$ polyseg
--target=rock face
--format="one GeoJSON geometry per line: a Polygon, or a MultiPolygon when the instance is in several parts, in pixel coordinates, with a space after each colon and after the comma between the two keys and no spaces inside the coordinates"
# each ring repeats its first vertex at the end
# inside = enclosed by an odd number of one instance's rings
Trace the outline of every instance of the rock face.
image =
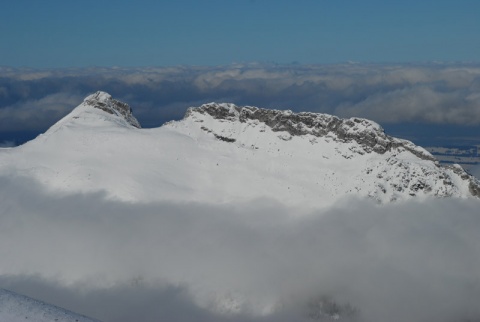
{"type": "Polygon", "coordinates": [[[196,108],[187,109],[186,118],[194,112],[211,115],[214,119],[222,119],[244,123],[250,120],[257,120],[264,123],[268,126],[275,132],[285,131],[294,136],[300,136],[309,134],[318,137],[323,137],[327,135],[334,135],[337,141],[343,143],[354,141],[361,145],[365,153],[375,152],[381,154],[396,148],[402,147],[422,159],[427,160],[435,161],[435,158],[427,151],[422,148],[415,146],[412,142],[391,137],[385,134],[383,128],[378,124],[369,120],[355,117],[347,119],[343,119],[327,114],[304,112],[297,113],[287,110],[287,111],[264,109],[248,106],[241,107],[231,104],[223,104],[209,103],[196,108]]]}
{"type": "MultiPolygon", "coordinates": [[[[357,118],[342,119],[338,117],[326,114],[304,112],[296,113],[289,111],[263,109],[250,106],[237,106],[233,104],[224,104],[210,103],[197,107],[192,107],[187,110],[185,118],[194,117],[200,115],[210,117],[221,122],[225,122],[246,124],[251,123],[264,124],[273,132],[289,133],[278,137],[289,141],[294,137],[312,136],[319,138],[327,138],[341,145],[355,144],[355,148],[350,148],[349,154],[343,154],[343,158],[356,159],[354,155],[377,154],[385,157],[385,162],[381,161],[375,166],[369,167],[363,170],[366,176],[373,174],[380,179],[375,192],[369,195],[375,198],[392,190],[398,193],[406,193],[415,197],[419,192],[444,197],[456,195],[453,188],[457,177],[468,183],[468,191],[473,196],[480,197],[480,182],[459,166],[443,166],[427,151],[409,141],[396,138],[386,135],[383,128],[378,124],[367,119],[357,118]],[[428,162],[428,167],[414,162],[398,159],[397,156],[406,150],[419,160],[428,162]],[[382,171],[376,170],[382,162],[382,171]]],[[[237,141],[237,137],[215,131],[215,127],[209,128],[204,125],[201,130],[213,134],[216,139],[232,143],[237,141]]],[[[396,200],[393,195],[391,200],[396,200]]]]}
{"type": "Polygon", "coordinates": [[[99,109],[111,114],[123,117],[129,124],[137,128],[141,128],[140,124],[137,119],[133,116],[133,112],[129,105],[120,101],[113,99],[110,94],[100,91],[99,91],[85,98],[84,103],[89,106],[99,109]]]}

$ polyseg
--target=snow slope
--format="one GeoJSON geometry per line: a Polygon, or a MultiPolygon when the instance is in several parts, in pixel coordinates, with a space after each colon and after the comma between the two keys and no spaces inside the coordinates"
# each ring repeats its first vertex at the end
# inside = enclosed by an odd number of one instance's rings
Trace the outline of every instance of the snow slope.
{"type": "Polygon", "coordinates": [[[48,322],[56,321],[69,322],[93,322],[98,321],[49,304],[3,289],[0,289],[0,321],[17,322],[21,321],[48,322]]]}
{"type": "Polygon", "coordinates": [[[152,129],[141,129],[127,104],[116,101],[108,93],[98,92],[85,99],[83,103],[39,137],[19,147],[0,149],[0,175],[20,175],[34,178],[50,191],[57,193],[102,191],[109,198],[127,201],[156,201],[163,200],[223,203],[234,200],[241,201],[267,197],[275,199],[287,205],[301,208],[328,207],[349,195],[385,203],[413,198],[450,197],[468,198],[479,194],[479,182],[458,166],[443,167],[425,150],[408,141],[393,138],[386,135],[378,124],[364,119],[355,118],[343,120],[332,115],[258,109],[254,107],[238,107],[232,104],[207,104],[188,110],[183,120],[152,129]]]}

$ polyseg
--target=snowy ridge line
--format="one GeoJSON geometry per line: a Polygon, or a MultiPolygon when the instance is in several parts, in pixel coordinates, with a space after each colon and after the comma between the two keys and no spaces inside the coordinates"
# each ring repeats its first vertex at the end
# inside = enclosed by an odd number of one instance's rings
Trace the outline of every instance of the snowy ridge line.
{"type": "Polygon", "coordinates": [[[437,161],[427,150],[417,146],[409,141],[396,138],[386,135],[383,128],[375,122],[367,119],[355,117],[344,119],[329,114],[306,112],[295,113],[290,110],[284,110],[266,109],[250,106],[238,106],[228,103],[209,103],[204,104],[199,107],[192,107],[187,110],[185,117],[189,117],[193,113],[209,114],[216,119],[223,119],[231,121],[238,121],[244,123],[250,120],[257,120],[264,123],[271,128],[273,132],[281,131],[285,131],[293,136],[297,136],[309,134],[318,137],[330,136],[334,135],[337,141],[344,143],[354,141],[361,145],[366,153],[376,152],[382,154],[395,148],[402,147],[423,160],[437,161]]]}
{"type": "MultiPolygon", "coordinates": [[[[316,137],[328,137],[340,144],[354,142],[360,145],[361,149],[356,149],[355,152],[361,155],[374,152],[381,155],[397,151],[407,151],[420,159],[433,162],[435,167],[453,172],[463,180],[468,181],[468,190],[472,196],[480,197],[480,180],[467,173],[459,164],[447,165],[441,165],[437,159],[428,151],[410,141],[393,137],[386,135],[383,128],[377,123],[367,119],[355,117],[344,119],[331,115],[323,113],[303,112],[295,113],[290,110],[265,109],[251,106],[240,106],[230,103],[217,103],[213,102],[187,109],[184,120],[197,113],[204,115],[208,115],[217,120],[244,123],[251,121],[261,122],[270,128],[274,132],[286,132],[293,136],[299,136],[312,135],[316,137]]],[[[217,139],[227,142],[235,142],[236,138],[223,136],[203,126],[202,130],[213,134],[217,139]]],[[[415,184],[414,190],[423,189],[424,185],[429,190],[428,186],[422,182],[415,184]]],[[[447,177],[443,184],[448,185],[452,184],[447,177]]]]}
{"type": "Polygon", "coordinates": [[[450,197],[467,198],[480,195],[480,182],[458,165],[442,166],[430,153],[408,141],[388,136],[377,123],[361,118],[342,119],[328,114],[306,113],[263,109],[249,106],[241,107],[227,103],[211,103],[188,109],[183,120],[169,122],[158,128],[140,129],[128,119],[135,119],[128,105],[114,100],[108,93],[98,92],[87,97],[79,106],[39,137],[19,147],[0,151],[0,175],[29,177],[51,193],[103,192],[107,198],[132,202],[204,202],[214,204],[267,198],[300,209],[299,213],[307,213],[312,209],[329,207],[347,197],[366,198],[382,204],[414,198],[421,200],[431,197],[450,197]]]}

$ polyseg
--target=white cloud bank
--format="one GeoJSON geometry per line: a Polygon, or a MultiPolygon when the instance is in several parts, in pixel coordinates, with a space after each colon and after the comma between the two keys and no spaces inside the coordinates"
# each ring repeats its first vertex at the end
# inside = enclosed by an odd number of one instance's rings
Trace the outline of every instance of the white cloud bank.
{"type": "Polygon", "coordinates": [[[214,101],[273,108],[329,113],[345,117],[357,116],[369,118],[381,123],[422,122],[436,124],[480,125],[480,66],[476,64],[410,64],[386,65],[376,64],[312,65],[275,65],[248,64],[210,67],[129,68],[100,68],[56,70],[0,69],[0,124],[6,129],[29,130],[53,124],[62,115],[80,103],[83,97],[98,90],[103,90],[130,104],[140,122],[147,126],[157,126],[166,121],[183,116],[187,107],[214,101]]]}
{"type": "Polygon", "coordinates": [[[413,202],[379,207],[368,202],[349,200],[329,211],[295,218],[295,211],[269,200],[258,200],[243,204],[237,203],[216,206],[201,204],[129,204],[105,201],[101,194],[61,196],[45,195],[34,183],[18,178],[1,177],[0,185],[0,286],[44,300],[105,321],[308,321],[315,317],[321,320],[319,299],[332,298],[344,312],[350,306],[354,314],[344,319],[355,321],[470,321],[480,319],[480,245],[478,200],[435,200],[422,204],[413,202]]]}
{"type": "Polygon", "coordinates": [[[53,120],[58,120],[65,115],[69,113],[72,109],[83,101],[84,97],[69,93],[54,93],[56,94],[47,95],[39,99],[28,99],[0,109],[0,128],[4,131],[15,131],[21,129],[26,126],[26,130],[41,130],[49,127],[54,124],[53,120]]]}

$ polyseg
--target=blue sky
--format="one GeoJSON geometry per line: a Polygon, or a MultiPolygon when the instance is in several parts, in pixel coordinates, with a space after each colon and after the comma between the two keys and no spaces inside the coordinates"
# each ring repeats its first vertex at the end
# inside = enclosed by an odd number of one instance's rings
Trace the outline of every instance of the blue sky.
{"type": "Polygon", "coordinates": [[[425,145],[426,132],[433,132],[436,144],[478,144],[480,121],[480,0],[407,0],[401,1],[359,0],[179,0],[173,1],[41,0],[0,1],[0,142],[22,142],[42,132],[80,103],[86,95],[101,89],[132,105],[142,125],[148,127],[158,126],[168,120],[180,118],[187,107],[212,101],[335,114],[344,117],[359,116],[371,119],[388,128],[388,124],[402,127],[393,133],[425,145]],[[441,128],[427,131],[422,127],[416,128],[412,123],[430,124],[441,128]],[[143,66],[156,66],[168,69],[150,70],[143,66]],[[31,71],[20,67],[51,70],[31,71]],[[436,138],[448,132],[449,139],[436,138]],[[127,68],[84,68],[121,66],[127,68]],[[363,64],[338,64],[353,61],[363,64]]]}
{"type": "Polygon", "coordinates": [[[476,61],[480,55],[480,18],[480,0],[377,1],[315,0],[289,1],[251,0],[115,1],[20,0],[16,1],[0,0],[0,66],[47,68],[97,66],[164,66],[187,65],[222,65],[238,62],[263,62],[315,64],[334,63],[349,61],[374,62],[476,61]]]}

